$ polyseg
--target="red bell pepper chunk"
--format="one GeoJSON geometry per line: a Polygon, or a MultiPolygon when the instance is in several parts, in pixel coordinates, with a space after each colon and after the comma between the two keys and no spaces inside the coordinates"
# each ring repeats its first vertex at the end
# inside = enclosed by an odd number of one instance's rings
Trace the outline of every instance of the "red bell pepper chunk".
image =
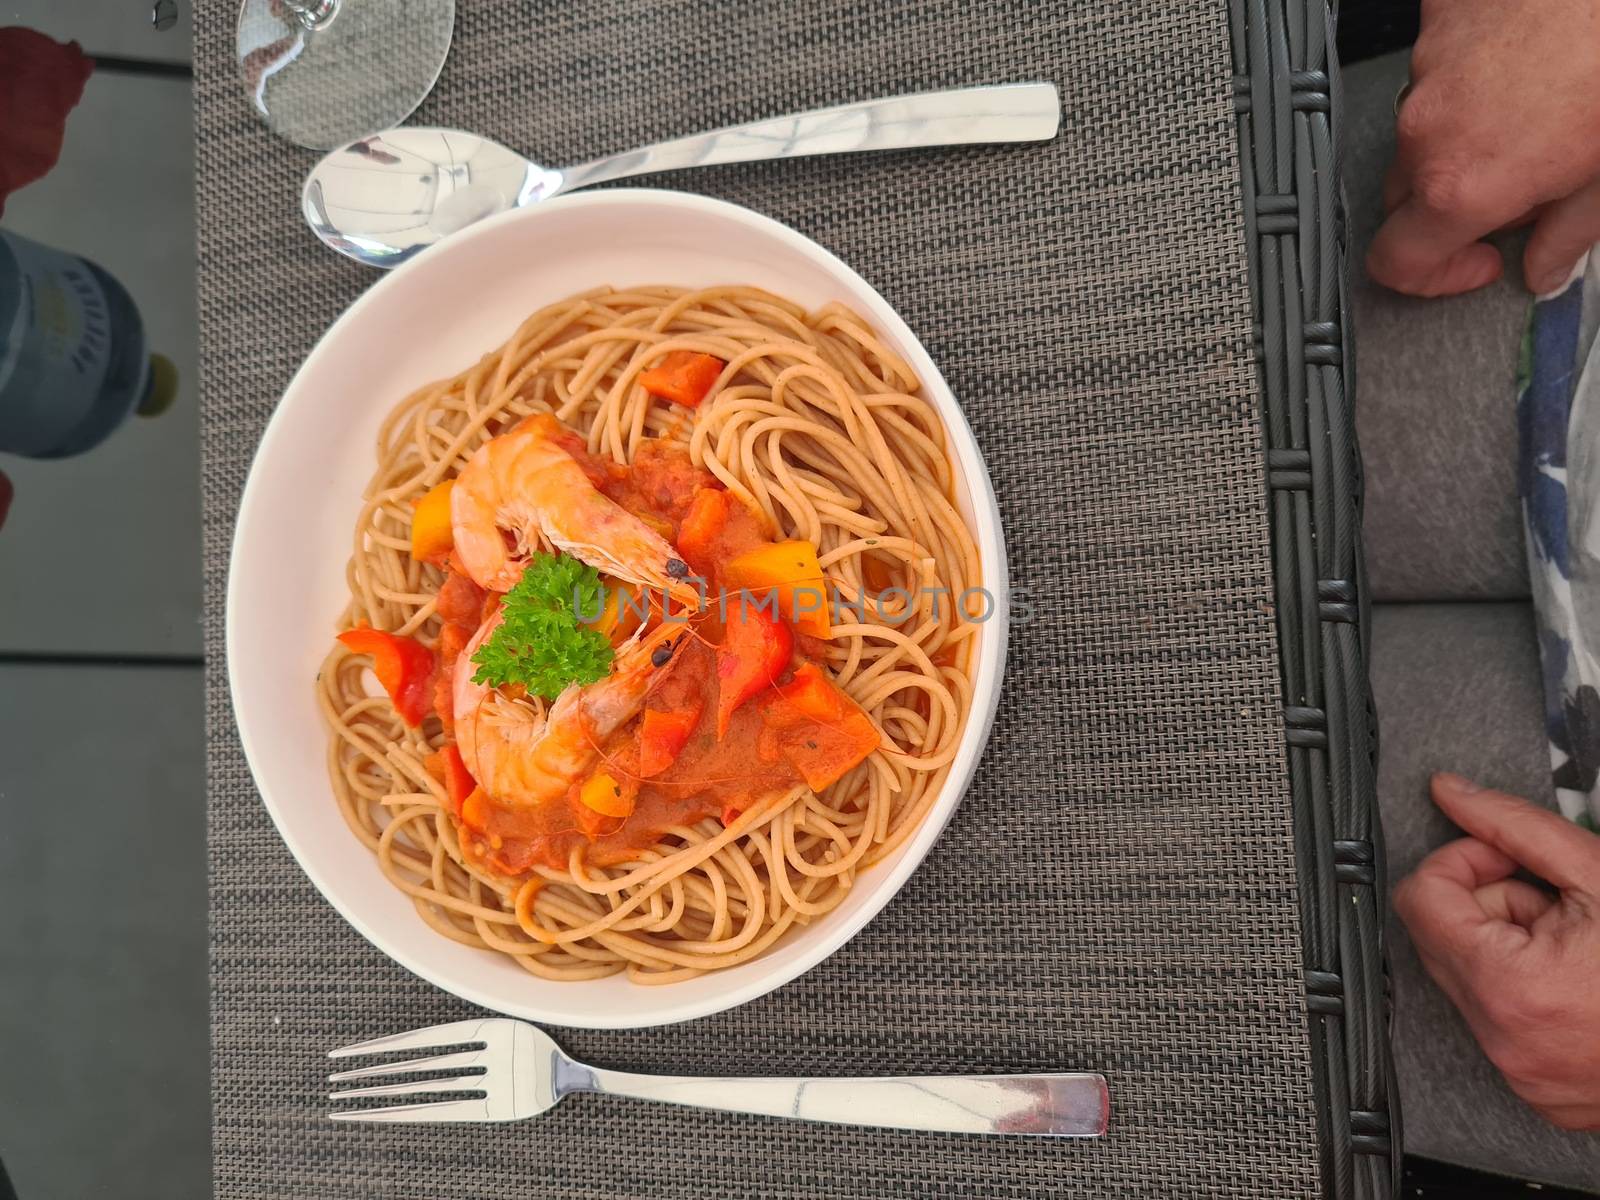
{"type": "Polygon", "coordinates": [[[708,354],[680,350],[669,352],[660,362],[643,372],[638,379],[641,386],[651,394],[686,407],[695,408],[702,402],[726,365],[723,360],[708,354]]]}
{"type": "Polygon", "coordinates": [[[476,782],[467,768],[456,744],[452,742],[428,757],[424,762],[430,773],[443,782],[452,813],[458,818],[462,816],[464,802],[477,788],[476,782]]]}
{"type": "Polygon", "coordinates": [[[435,648],[437,668],[433,685],[433,709],[440,717],[447,734],[453,734],[453,691],[455,662],[470,640],[475,630],[471,627],[450,622],[443,625],[435,648]]]}
{"type": "Polygon", "coordinates": [[[731,605],[722,643],[716,653],[719,694],[717,721],[718,739],[726,735],[733,713],[748,699],[772,685],[788,665],[793,653],[793,633],[787,624],[774,618],[764,607],[736,603],[731,605]]]}
{"type": "Polygon", "coordinates": [[[404,723],[412,728],[419,727],[431,708],[431,686],[435,665],[433,651],[413,638],[364,627],[349,630],[338,635],[338,640],[354,653],[370,655],[374,672],[404,723]]]}
{"type": "Polygon", "coordinates": [[[689,709],[670,711],[646,709],[641,725],[639,775],[646,778],[657,775],[668,768],[680,754],[698,723],[701,713],[699,706],[689,709]]]}

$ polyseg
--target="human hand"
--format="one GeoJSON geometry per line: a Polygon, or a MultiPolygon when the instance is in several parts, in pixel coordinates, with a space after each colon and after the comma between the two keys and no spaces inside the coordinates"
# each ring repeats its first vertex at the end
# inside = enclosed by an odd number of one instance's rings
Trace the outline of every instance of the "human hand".
{"type": "Polygon", "coordinates": [[[1498,230],[1531,222],[1535,225],[1524,256],[1524,276],[1530,290],[1540,294],[1559,288],[1585,250],[1600,240],[1600,0],[1423,0],[1421,30],[1411,57],[1411,81],[1396,117],[1397,150],[1383,189],[1387,218],[1368,249],[1367,267],[1372,279],[1396,290],[1424,297],[1465,292],[1493,282],[1503,271],[1499,250],[1479,239],[1498,230]]]}
{"type": "Polygon", "coordinates": [[[1482,1049],[1516,1094],[1554,1124],[1572,1130],[1600,1130],[1600,838],[1542,807],[1443,773],[1432,780],[1434,802],[1469,835],[1430,854],[1395,890],[1393,901],[1430,974],[1462,1013],[1482,1049]],[[1560,889],[1557,896],[1511,876],[1521,865],[1560,889]]]}

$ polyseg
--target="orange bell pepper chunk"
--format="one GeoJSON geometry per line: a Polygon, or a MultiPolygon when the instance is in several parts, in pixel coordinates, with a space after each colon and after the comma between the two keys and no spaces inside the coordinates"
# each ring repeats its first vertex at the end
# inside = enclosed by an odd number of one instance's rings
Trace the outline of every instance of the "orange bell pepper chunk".
{"type": "Polygon", "coordinates": [[[463,824],[481,833],[487,829],[490,807],[489,797],[481,787],[476,787],[463,800],[460,812],[460,818],[463,824]]]}
{"type": "Polygon", "coordinates": [[[604,635],[614,646],[619,646],[640,627],[649,611],[649,597],[630,584],[605,577],[602,582],[603,600],[599,614],[594,619],[584,622],[604,635]]]}
{"type": "Polygon", "coordinates": [[[607,772],[601,771],[590,777],[579,790],[579,799],[584,806],[604,816],[624,819],[632,813],[635,803],[636,785],[626,787],[607,772]]]}
{"type": "Polygon", "coordinates": [[[719,488],[699,488],[694,492],[689,509],[680,525],[676,540],[677,548],[686,561],[703,574],[710,565],[715,540],[728,522],[730,500],[727,492],[719,488]]]}
{"type": "Polygon", "coordinates": [[[415,504],[411,530],[411,557],[416,561],[442,563],[448,558],[453,548],[453,533],[451,499],[455,480],[446,480],[428,491],[415,504]]]}
{"type": "Polygon", "coordinates": [[[795,672],[792,682],[779,689],[777,694],[780,699],[793,707],[796,712],[814,721],[822,723],[837,721],[845,717],[853,707],[859,711],[858,706],[813,663],[804,663],[795,672]]]}
{"type": "Polygon", "coordinates": [[[681,350],[669,352],[655,365],[643,372],[639,377],[639,383],[648,392],[655,396],[689,408],[697,407],[704,399],[726,366],[725,361],[708,354],[681,350]]]}
{"type": "Polygon", "coordinates": [[[481,622],[481,612],[484,604],[485,592],[465,574],[452,570],[446,577],[438,592],[437,601],[438,611],[444,622],[465,625],[475,630],[481,622]]]}
{"type": "Polygon", "coordinates": [[[802,664],[795,672],[793,682],[778,689],[760,703],[764,727],[762,742],[773,742],[813,791],[822,791],[867,758],[880,745],[880,733],[868,714],[812,663],[802,664]]]}
{"type": "Polygon", "coordinates": [[[826,579],[820,566],[816,549],[809,541],[796,539],[758,546],[734,557],[724,564],[721,577],[728,587],[745,590],[759,597],[776,591],[779,611],[801,632],[823,639],[831,638],[831,622],[828,611],[829,600],[826,579]]]}
{"type": "Polygon", "coordinates": [[[339,633],[338,640],[354,653],[371,656],[373,672],[393,703],[403,722],[413,728],[418,727],[431,709],[431,687],[435,666],[434,653],[416,639],[364,627],[339,633]]]}

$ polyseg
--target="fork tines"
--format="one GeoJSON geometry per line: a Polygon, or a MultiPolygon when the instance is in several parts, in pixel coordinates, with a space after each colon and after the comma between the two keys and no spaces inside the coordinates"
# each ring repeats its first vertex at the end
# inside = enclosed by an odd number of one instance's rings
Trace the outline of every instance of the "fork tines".
{"type": "Polygon", "coordinates": [[[329,1099],[335,1101],[367,1097],[479,1092],[478,1097],[381,1107],[357,1107],[330,1111],[329,1118],[342,1121],[391,1122],[491,1121],[485,1088],[489,1054],[486,1028],[493,1019],[474,1019],[368,1040],[328,1052],[334,1060],[401,1051],[435,1051],[414,1058],[337,1071],[326,1077],[330,1084],[430,1072],[433,1077],[339,1089],[329,1093],[329,1099]],[[473,1048],[442,1052],[451,1046],[469,1046],[473,1048]]]}

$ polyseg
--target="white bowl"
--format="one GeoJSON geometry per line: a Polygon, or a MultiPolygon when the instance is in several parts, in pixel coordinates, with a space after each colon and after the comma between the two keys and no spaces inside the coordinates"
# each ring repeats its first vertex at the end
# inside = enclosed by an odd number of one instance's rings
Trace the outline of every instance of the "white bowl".
{"type": "Polygon", "coordinates": [[[360,933],[402,966],[468,1001],[529,1020],[589,1028],[642,1027],[691,1019],[734,1007],[794,979],[841,947],[897,893],[954,813],[986,743],[998,698],[1007,640],[1005,555],[995,498],[979,449],[944,378],[905,323],[870,285],[830,252],[775,221],[725,202],[678,193],[634,189],[579,194],[508,213],[471,227],[377,282],[324,335],[287,389],[262,439],[243,495],[233,545],[227,602],[227,662],[240,739],[261,795],[286,844],[323,895],[360,933]],[[749,963],[673,985],[641,987],[620,976],[591,982],[551,982],[533,977],[498,954],[456,944],[429,929],[346,826],[330,793],[325,764],[326,732],[314,703],[313,680],[347,598],[345,570],[359,497],[373,469],[376,431],[385,413],[417,385],[455,372],[504,340],[531,310],[602,283],[704,285],[729,282],[757,285],[810,307],[840,300],[865,316],[914,369],[948,429],[963,513],[974,529],[995,613],[978,634],[975,701],[949,775],[926,820],[898,854],[863,873],[848,899],[822,920],[794,929],[767,954],[749,963]]]}

